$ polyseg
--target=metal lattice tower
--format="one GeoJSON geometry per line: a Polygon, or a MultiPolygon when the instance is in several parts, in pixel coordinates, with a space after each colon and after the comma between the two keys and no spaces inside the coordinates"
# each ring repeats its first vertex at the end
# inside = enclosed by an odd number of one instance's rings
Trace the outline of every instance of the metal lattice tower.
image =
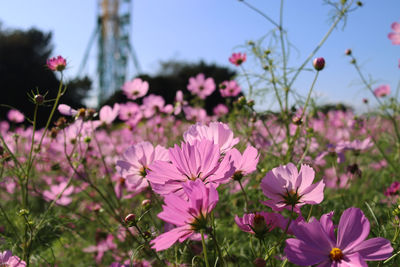
{"type": "Polygon", "coordinates": [[[91,47],[97,38],[97,86],[98,84],[97,102],[100,104],[109,97],[117,90],[121,88],[125,80],[127,75],[129,59],[132,59],[132,62],[137,72],[140,72],[140,67],[130,41],[132,4],[132,0],[98,0],[97,9],[97,26],[90,40],[83,60],[79,72],[80,75],[87,62],[91,47]]]}

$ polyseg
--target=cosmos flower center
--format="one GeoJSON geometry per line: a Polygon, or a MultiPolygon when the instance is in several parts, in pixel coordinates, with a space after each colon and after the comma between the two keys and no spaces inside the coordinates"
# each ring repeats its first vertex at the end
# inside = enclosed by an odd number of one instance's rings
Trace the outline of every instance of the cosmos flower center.
{"type": "Polygon", "coordinates": [[[343,254],[341,250],[341,249],[334,247],[329,254],[330,259],[333,261],[339,261],[343,259],[343,254]]]}
{"type": "Polygon", "coordinates": [[[147,174],[147,170],[148,168],[146,166],[142,166],[139,171],[140,175],[143,177],[145,177],[147,174]]]}
{"type": "Polygon", "coordinates": [[[286,192],[283,196],[284,202],[289,205],[291,205],[293,206],[300,202],[301,195],[300,197],[298,193],[298,192],[292,189],[290,191],[287,189],[286,188],[286,192]]]}

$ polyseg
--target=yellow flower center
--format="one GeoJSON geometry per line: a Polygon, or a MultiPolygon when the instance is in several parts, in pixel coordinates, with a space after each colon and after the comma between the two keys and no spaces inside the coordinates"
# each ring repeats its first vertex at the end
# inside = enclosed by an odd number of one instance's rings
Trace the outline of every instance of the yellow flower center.
{"type": "Polygon", "coordinates": [[[343,254],[341,250],[341,249],[335,247],[334,249],[333,247],[329,255],[329,256],[332,261],[339,261],[343,259],[343,254]]]}

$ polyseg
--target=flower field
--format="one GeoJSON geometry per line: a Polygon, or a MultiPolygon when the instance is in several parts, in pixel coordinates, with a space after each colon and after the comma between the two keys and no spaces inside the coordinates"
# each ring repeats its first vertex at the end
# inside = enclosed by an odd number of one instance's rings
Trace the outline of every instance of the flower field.
{"type": "MultiPolygon", "coordinates": [[[[398,95],[399,87],[394,93],[388,84],[370,84],[350,48],[343,52],[366,89],[364,94],[374,98],[374,103],[365,102],[368,111],[362,113],[347,109],[332,108],[325,110],[314,103],[312,95],[320,76],[324,74],[325,58],[316,56],[318,49],[294,69],[288,67],[286,32],[278,26],[278,48],[250,42],[240,52],[234,53],[227,61],[240,72],[237,79],[216,84],[213,78],[200,73],[187,80],[187,94],[178,89],[173,103],[167,103],[161,96],[148,93],[150,85],[145,79],[137,78],[125,82],[121,89],[128,102],[104,105],[97,110],[83,107],[75,109],[63,103],[63,96],[68,89],[62,76],[69,71],[68,61],[62,55],[47,60],[47,68],[60,76],[57,98],[51,99],[38,91],[29,95],[35,114],[30,118],[10,107],[7,120],[0,121],[0,266],[297,266],[400,266],[400,199],[400,123],[398,95]],[[253,99],[257,97],[260,76],[278,108],[273,111],[259,110],[253,99]],[[296,98],[292,84],[306,69],[313,74],[307,94],[296,98]],[[205,100],[217,90],[225,102],[215,106],[212,115],[205,110],[205,100]],[[36,116],[38,108],[47,108],[48,118],[45,127],[39,129],[36,116]],[[252,76],[245,67],[251,55],[259,64],[259,76],[252,76]]],[[[360,5],[353,1],[339,1],[335,24],[360,5]]],[[[400,45],[400,23],[394,22],[388,38],[395,45],[400,45]]]]}

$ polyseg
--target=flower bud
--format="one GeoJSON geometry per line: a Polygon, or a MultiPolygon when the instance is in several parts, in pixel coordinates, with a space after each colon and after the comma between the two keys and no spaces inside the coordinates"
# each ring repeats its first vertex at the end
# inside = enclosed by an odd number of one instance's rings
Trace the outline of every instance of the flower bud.
{"type": "Polygon", "coordinates": [[[125,218],[124,220],[126,224],[130,225],[135,223],[136,222],[136,218],[135,214],[128,214],[125,218]]]}
{"type": "Polygon", "coordinates": [[[352,50],[350,49],[346,49],[345,51],[345,55],[351,55],[352,54],[352,50]]]}
{"type": "Polygon", "coordinates": [[[325,61],[323,57],[317,57],[319,58],[315,58],[313,61],[313,65],[316,70],[319,71],[323,69],[325,65],[325,61]]]}
{"type": "Polygon", "coordinates": [[[150,206],[151,202],[151,200],[150,199],[147,199],[143,200],[141,204],[143,206],[141,207],[148,208],[150,206]]]}
{"type": "Polygon", "coordinates": [[[266,265],[266,261],[264,259],[260,258],[256,258],[253,262],[253,264],[257,267],[265,267],[266,265]]]}
{"type": "Polygon", "coordinates": [[[44,100],[44,96],[40,94],[38,94],[34,96],[35,103],[39,105],[43,104],[44,100]]]}

